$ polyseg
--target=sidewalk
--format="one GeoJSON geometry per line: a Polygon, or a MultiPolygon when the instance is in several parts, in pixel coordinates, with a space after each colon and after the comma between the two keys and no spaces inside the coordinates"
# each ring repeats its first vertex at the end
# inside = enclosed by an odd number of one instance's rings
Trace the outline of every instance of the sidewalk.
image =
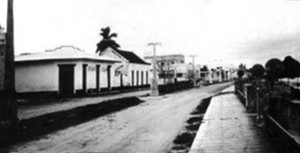
{"type": "Polygon", "coordinates": [[[222,91],[223,94],[212,98],[211,102],[207,110],[201,125],[195,138],[189,153],[209,153],[211,152],[226,153],[237,152],[235,153],[248,152],[277,152],[274,146],[272,146],[270,138],[267,136],[263,130],[255,126],[255,114],[246,113],[245,107],[241,103],[234,93],[234,88],[230,87],[222,91]]]}
{"type": "Polygon", "coordinates": [[[96,97],[73,98],[59,99],[59,101],[57,102],[49,103],[40,105],[26,106],[22,106],[18,108],[18,116],[19,120],[23,120],[51,113],[56,112],[68,110],[78,107],[87,105],[91,104],[95,104],[110,100],[134,96],[141,96],[145,95],[150,94],[150,90],[143,90],[141,91],[137,91],[122,93],[113,95],[109,95],[96,97]]]}

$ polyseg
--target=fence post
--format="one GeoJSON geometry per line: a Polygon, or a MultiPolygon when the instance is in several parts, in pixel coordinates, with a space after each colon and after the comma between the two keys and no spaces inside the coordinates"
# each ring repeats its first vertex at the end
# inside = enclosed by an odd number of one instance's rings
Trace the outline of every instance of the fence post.
{"type": "Polygon", "coordinates": [[[255,90],[256,94],[256,103],[257,117],[256,117],[258,121],[260,118],[260,112],[259,99],[259,88],[256,84],[255,90]]]}
{"type": "Polygon", "coordinates": [[[250,85],[246,84],[245,83],[244,90],[245,104],[247,110],[249,107],[249,100],[248,97],[249,99],[248,94],[248,86],[250,85]]]}

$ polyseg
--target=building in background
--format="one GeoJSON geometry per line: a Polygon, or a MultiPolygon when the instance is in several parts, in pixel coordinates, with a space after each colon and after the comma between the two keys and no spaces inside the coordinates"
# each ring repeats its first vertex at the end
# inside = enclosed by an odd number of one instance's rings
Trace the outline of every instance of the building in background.
{"type": "Polygon", "coordinates": [[[95,90],[99,91],[102,89],[109,89],[112,87],[120,85],[112,83],[112,77],[114,70],[114,64],[120,62],[120,61],[107,57],[94,54],[88,54],[78,48],[71,46],[62,46],[48,51],[37,53],[24,53],[15,57],[15,66],[16,90],[19,94],[44,93],[66,95],[72,95],[76,93],[83,93],[89,90],[95,90]]]}
{"type": "MultiPolygon", "coordinates": [[[[156,56],[156,60],[158,76],[158,84],[162,84],[173,83],[179,81],[187,81],[189,78],[189,74],[193,68],[191,65],[187,64],[185,64],[185,56],[181,54],[174,54],[170,55],[162,55],[156,56]]],[[[153,57],[154,56],[144,56],[144,58],[147,62],[152,63],[153,57]]],[[[152,73],[152,68],[151,71],[152,73]]]]}
{"type": "Polygon", "coordinates": [[[116,84],[120,84],[122,86],[130,86],[135,87],[150,86],[151,81],[150,68],[150,64],[145,61],[134,53],[134,52],[117,49],[109,47],[100,54],[100,57],[105,56],[105,57],[109,57],[113,59],[121,61],[121,63],[117,63],[113,65],[114,69],[115,69],[114,76],[114,81],[116,84]]]}
{"type": "MultiPolygon", "coordinates": [[[[166,62],[171,64],[180,63],[185,63],[185,56],[181,54],[174,54],[170,55],[164,55],[156,56],[156,59],[159,64],[166,63],[166,62]]],[[[153,56],[144,56],[144,60],[150,63],[152,62],[153,56]]]]}

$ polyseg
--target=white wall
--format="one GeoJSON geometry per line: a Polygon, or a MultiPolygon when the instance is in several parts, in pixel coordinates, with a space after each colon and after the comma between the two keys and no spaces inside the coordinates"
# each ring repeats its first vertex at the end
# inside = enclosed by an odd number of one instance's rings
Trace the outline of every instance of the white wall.
{"type": "MultiPolygon", "coordinates": [[[[83,71],[83,64],[87,64],[87,77],[86,75],[87,80],[86,85],[87,89],[96,89],[96,65],[100,65],[100,88],[104,88],[107,87],[107,66],[113,63],[105,63],[86,61],[77,61],[71,62],[40,62],[16,64],[16,92],[36,92],[57,91],[58,93],[59,87],[59,69],[58,64],[75,64],[74,71],[74,94],[76,90],[82,90],[82,86],[83,80],[82,81],[83,71]]],[[[119,84],[114,84],[113,80],[114,78],[114,68],[112,65],[111,72],[111,86],[119,86],[119,84]]]]}
{"type": "Polygon", "coordinates": [[[16,84],[16,91],[19,92],[30,92],[51,91],[58,91],[58,67],[52,62],[44,63],[38,62],[36,63],[28,63],[16,64],[15,74],[16,84]]]}
{"type": "MultiPolygon", "coordinates": [[[[108,84],[107,83],[107,66],[113,64],[107,63],[103,63],[86,61],[76,62],[75,73],[75,90],[82,90],[83,84],[82,75],[83,77],[83,64],[87,64],[86,75],[86,81],[87,79],[86,85],[86,89],[96,89],[96,65],[100,65],[100,70],[99,68],[100,73],[99,78],[100,76],[99,82],[100,80],[100,88],[106,88],[108,84]]],[[[113,77],[114,68],[112,66],[111,71],[111,77],[113,77]]],[[[113,86],[113,79],[111,79],[111,86],[113,86]]]]}
{"type": "Polygon", "coordinates": [[[148,84],[152,83],[151,82],[151,78],[152,78],[150,71],[150,65],[139,64],[131,63],[129,65],[129,74],[126,79],[128,84],[132,85],[132,69],[134,72],[134,86],[136,86],[137,84],[137,78],[136,74],[138,74],[135,72],[139,71],[139,80],[138,85],[141,85],[142,85],[141,82],[142,82],[141,79],[142,79],[141,74],[142,70],[144,73],[143,82],[143,86],[144,85],[146,85],[146,71],[148,71],[148,84]]]}
{"type": "MultiPolygon", "coordinates": [[[[139,71],[139,80],[138,85],[142,85],[140,84],[142,83],[141,79],[142,71],[144,72],[143,83],[143,85],[146,85],[146,71],[149,71],[150,69],[150,65],[141,64],[129,63],[127,75],[123,75],[123,85],[126,86],[132,86],[132,70],[134,70],[134,86],[136,86],[137,84],[137,79],[136,72],[139,71]]],[[[101,55],[110,57],[114,59],[121,60],[122,62],[123,63],[114,64],[112,68],[112,75],[113,77],[112,82],[112,86],[115,87],[119,87],[120,85],[120,75],[115,75],[115,69],[121,65],[123,64],[126,65],[128,61],[125,59],[121,57],[114,54],[111,48],[108,48],[108,49],[101,54],[101,55]]],[[[152,83],[150,82],[152,77],[150,72],[148,72],[148,84],[152,83]]]]}

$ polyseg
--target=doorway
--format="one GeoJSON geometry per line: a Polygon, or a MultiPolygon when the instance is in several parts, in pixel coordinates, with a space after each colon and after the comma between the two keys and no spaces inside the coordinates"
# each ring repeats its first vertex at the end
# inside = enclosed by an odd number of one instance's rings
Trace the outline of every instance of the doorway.
{"type": "Polygon", "coordinates": [[[65,96],[69,96],[74,94],[74,70],[75,64],[61,64],[63,65],[58,65],[59,67],[59,94],[65,96]]]}

